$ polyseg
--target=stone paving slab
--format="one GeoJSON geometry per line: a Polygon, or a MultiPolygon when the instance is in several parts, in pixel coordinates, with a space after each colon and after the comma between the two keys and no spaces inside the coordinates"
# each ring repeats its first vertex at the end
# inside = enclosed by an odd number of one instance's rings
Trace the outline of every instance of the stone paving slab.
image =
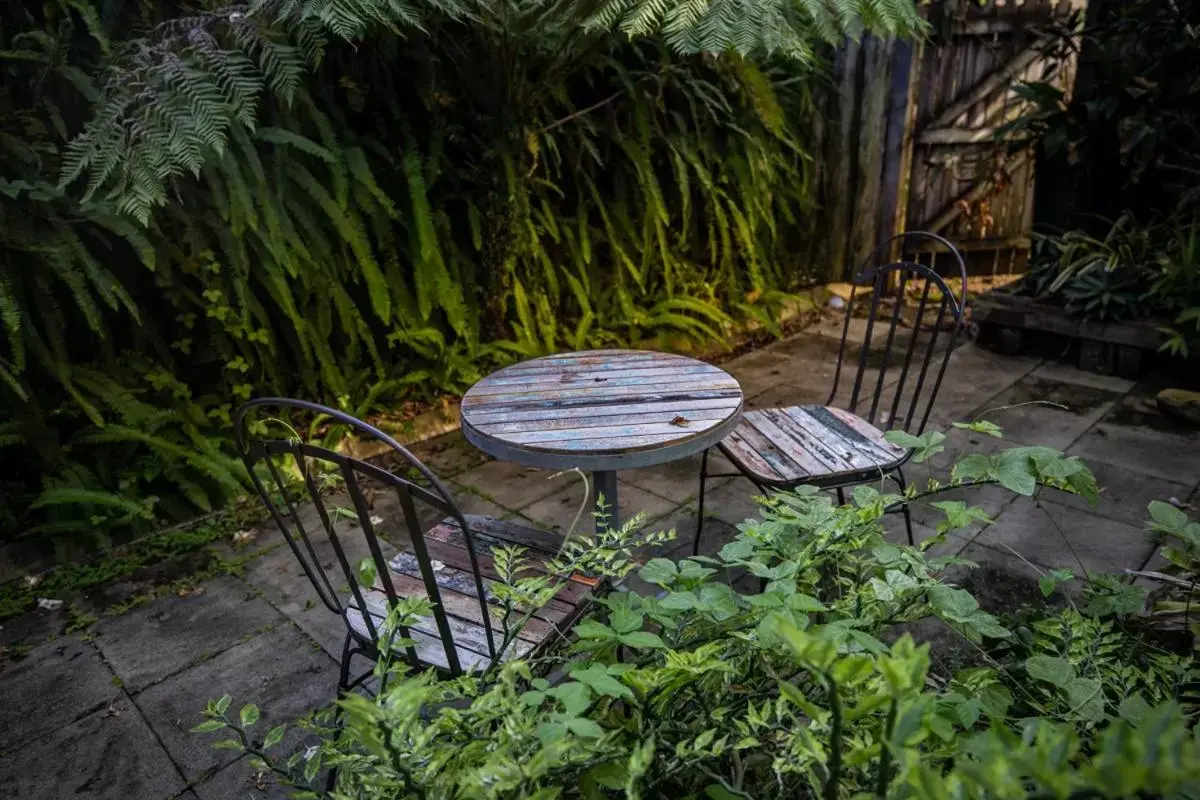
{"type": "Polygon", "coordinates": [[[1092,513],[1140,528],[1148,517],[1147,505],[1153,500],[1185,502],[1192,491],[1190,486],[1132,471],[1119,466],[1085,459],[1094,475],[1101,490],[1097,505],[1093,507],[1081,496],[1060,492],[1047,496],[1056,503],[1092,513]]]}
{"type": "Polygon", "coordinates": [[[122,695],[110,705],[58,730],[52,735],[0,760],[0,795],[9,800],[64,800],[69,797],[85,800],[166,800],[185,789],[185,781],[159,744],[136,707],[122,695]]]}
{"type": "Polygon", "coordinates": [[[1182,429],[1157,413],[1145,410],[1143,399],[1131,396],[1125,398],[1091,430],[1069,449],[1070,454],[1079,456],[1089,463],[1100,462],[1117,466],[1145,475],[1194,486],[1200,483],[1200,431],[1182,429]]]}
{"type": "Polygon", "coordinates": [[[1135,381],[1110,375],[1103,375],[1083,370],[1062,362],[1049,361],[1042,364],[1030,373],[1030,377],[1059,382],[1070,383],[1102,390],[1122,395],[1131,391],[1136,385],[1135,381]]]}
{"type": "Polygon", "coordinates": [[[954,421],[974,420],[976,414],[995,407],[994,398],[1041,364],[1040,359],[1024,356],[1000,356],[973,346],[964,346],[957,349],[952,355],[930,419],[932,427],[945,427],[954,421]]]}
{"type": "MultiPolygon", "coordinates": [[[[698,493],[701,455],[696,455],[665,464],[624,471],[620,474],[622,482],[632,485],[678,504],[694,500],[698,493]]],[[[721,455],[720,451],[714,448],[709,454],[708,469],[709,473],[727,473],[735,471],[733,465],[721,455]]],[[[729,478],[709,478],[708,486],[715,486],[729,478]]]]}
{"type": "MultiPolygon", "coordinates": [[[[257,727],[264,732],[277,724],[289,723],[315,709],[329,705],[335,697],[338,672],[337,663],[292,626],[287,625],[255,637],[201,664],[151,687],[134,698],[150,725],[186,778],[191,781],[234,760],[238,755],[230,750],[212,750],[211,743],[219,739],[219,734],[202,735],[190,733],[190,729],[202,721],[201,712],[207,703],[227,693],[233,696],[232,714],[246,703],[257,703],[263,715],[257,727]]],[[[281,747],[290,747],[303,737],[303,732],[291,727],[281,747]]]]}
{"type": "MultiPolygon", "coordinates": [[[[591,503],[587,502],[583,483],[577,480],[576,485],[566,487],[551,495],[524,507],[520,512],[536,525],[555,532],[567,532],[583,506],[583,513],[579,517],[578,530],[589,531],[594,528],[591,503]]],[[[645,523],[649,523],[671,511],[677,505],[671,501],[619,480],[618,491],[618,505],[622,522],[629,521],[638,511],[645,515],[645,523]]]]}
{"type": "Polygon", "coordinates": [[[94,629],[96,645],[128,689],[135,692],[180,670],[192,663],[223,651],[255,631],[285,621],[268,604],[256,597],[243,583],[232,577],[221,577],[203,584],[204,593],[182,597],[168,595],[124,614],[101,619],[94,629]],[[146,641],[154,642],[154,647],[146,647],[146,641]]]}
{"type": "Polygon", "coordinates": [[[1120,395],[1104,389],[1028,376],[988,401],[995,404],[996,410],[987,415],[987,419],[1009,431],[1006,439],[1023,444],[1052,447],[1061,450],[1066,449],[1111,410],[1120,395]]]}
{"type": "Polygon", "coordinates": [[[114,675],[93,647],[72,637],[66,637],[38,646],[18,663],[0,674],[0,755],[8,754],[104,706],[121,695],[121,691],[114,683],[114,675]]]}
{"type": "Polygon", "coordinates": [[[479,465],[457,476],[456,483],[472,490],[505,508],[519,511],[534,502],[562,490],[566,486],[579,480],[572,472],[555,477],[556,472],[526,467],[513,463],[496,460],[479,465]]]}
{"type": "MultiPolygon", "coordinates": [[[[244,756],[223,767],[212,776],[194,786],[193,790],[198,800],[288,800],[291,792],[300,791],[277,784],[269,773],[264,773],[251,767],[248,756],[244,756]]],[[[306,735],[288,751],[280,756],[286,756],[310,745],[319,743],[315,736],[306,735]]],[[[323,780],[323,776],[318,776],[317,781],[323,780]]]]}
{"type": "Polygon", "coordinates": [[[1021,499],[1012,504],[998,520],[979,534],[974,543],[999,551],[1016,563],[1021,560],[1012,555],[1012,550],[1032,563],[1045,568],[1068,568],[1079,576],[1083,571],[1119,573],[1126,568],[1137,568],[1149,558],[1155,549],[1145,532],[1139,528],[1045,500],[1021,499]]]}

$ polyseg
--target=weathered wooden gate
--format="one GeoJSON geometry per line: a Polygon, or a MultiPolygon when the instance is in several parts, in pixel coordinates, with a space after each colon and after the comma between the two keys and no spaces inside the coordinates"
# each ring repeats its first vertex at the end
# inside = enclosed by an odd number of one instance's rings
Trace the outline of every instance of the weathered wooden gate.
{"type": "MultiPolygon", "coordinates": [[[[1048,81],[1067,91],[1073,86],[1074,62],[1050,61],[1041,56],[1041,29],[1085,5],[1086,0],[1027,0],[1023,2],[992,0],[985,3],[963,3],[961,12],[946,20],[937,38],[915,49],[910,134],[906,184],[902,184],[897,198],[894,229],[919,229],[943,234],[969,252],[969,267],[974,274],[1023,272],[1028,255],[1033,221],[1034,160],[1029,148],[1010,154],[1008,144],[997,137],[998,129],[1021,113],[1023,103],[1013,87],[1022,81],[1048,81]]],[[[903,179],[905,164],[897,165],[903,179]]]]}
{"type": "Polygon", "coordinates": [[[1059,25],[1086,6],[1086,0],[943,0],[929,7],[934,34],[917,43],[874,40],[848,44],[839,53],[826,115],[833,122],[824,129],[818,189],[832,240],[823,256],[847,276],[877,243],[902,230],[924,230],[944,234],[967,252],[969,272],[976,275],[1022,272],[1028,257],[1033,219],[1034,157],[1028,148],[1014,153],[996,136],[999,128],[1022,112],[1023,102],[1014,89],[1021,81],[1049,81],[1069,92],[1074,80],[1074,61],[1049,61],[1039,53],[1042,33],[1050,23],[1059,25]]]}

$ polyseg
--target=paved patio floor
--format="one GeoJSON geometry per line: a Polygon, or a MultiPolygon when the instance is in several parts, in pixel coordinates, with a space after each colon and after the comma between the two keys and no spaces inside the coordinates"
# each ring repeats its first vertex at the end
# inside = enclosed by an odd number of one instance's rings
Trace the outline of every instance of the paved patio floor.
{"type": "MultiPolygon", "coordinates": [[[[190,800],[284,797],[282,790],[258,782],[245,762],[189,733],[206,701],[230,692],[238,703],[254,701],[263,709],[264,727],[294,719],[331,701],[343,633],[340,620],[325,610],[277,533],[263,527],[242,573],[213,579],[186,597],[167,596],[119,616],[102,616],[88,631],[60,635],[68,620],[62,611],[40,611],[5,624],[0,644],[35,643],[32,651],[0,672],[0,798],[186,798],[190,800]]],[[[1086,459],[1106,490],[1097,508],[1058,493],[1035,501],[1015,498],[999,489],[983,489],[971,499],[992,514],[995,523],[953,536],[944,546],[982,564],[975,581],[995,579],[1033,585],[1035,566],[1117,571],[1142,566],[1154,553],[1140,523],[1150,499],[1198,502],[1200,433],[1175,429],[1156,413],[1150,400],[1160,386],[1089,374],[1035,358],[999,356],[968,345],[955,351],[932,423],[940,426],[984,412],[1006,431],[1007,442],[1056,446],[1086,459]]],[[[518,518],[561,531],[571,523],[584,493],[580,481],[487,459],[454,433],[415,448],[454,487],[466,512],[518,518]]],[[[741,382],[751,407],[824,401],[836,353],[835,326],[823,324],[725,365],[741,382]]],[[[698,458],[620,475],[621,513],[644,512],[652,526],[680,531],[671,553],[684,555],[695,530],[698,458]]],[[[731,536],[737,523],[755,513],[751,484],[731,477],[711,483],[701,550],[712,552],[731,536]]],[[[993,448],[1003,443],[956,430],[949,436],[950,449],[911,475],[943,474],[963,447],[993,448]]],[[[915,510],[918,537],[932,536],[937,513],[926,508],[915,510]]],[[[903,529],[897,516],[888,526],[899,541],[903,529]]],[[[228,547],[226,557],[247,558],[228,547]]],[[[103,608],[103,593],[91,601],[103,608]]]]}

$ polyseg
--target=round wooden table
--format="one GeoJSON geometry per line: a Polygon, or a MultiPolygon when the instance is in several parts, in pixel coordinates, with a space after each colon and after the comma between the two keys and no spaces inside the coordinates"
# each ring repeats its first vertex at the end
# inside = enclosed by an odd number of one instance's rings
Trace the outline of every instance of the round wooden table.
{"type": "Polygon", "coordinates": [[[679,355],[635,350],[598,350],[546,356],[509,366],[476,383],[463,397],[460,414],[464,436],[477,447],[495,458],[544,469],[581,469],[593,473],[596,498],[602,496],[607,507],[607,526],[619,527],[616,471],[671,462],[705,450],[723,439],[739,422],[743,406],[743,393],[735,378],[715,366],[679,355]]]}

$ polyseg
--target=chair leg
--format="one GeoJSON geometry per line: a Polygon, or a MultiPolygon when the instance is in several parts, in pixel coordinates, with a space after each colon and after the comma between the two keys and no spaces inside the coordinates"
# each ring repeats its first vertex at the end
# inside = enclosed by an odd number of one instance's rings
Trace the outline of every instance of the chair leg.
{"type": "MultiPolygon", "coordinates": [[[[901,509],[904,516],[908,541],[910,546],[915,546],[915,540],[910,511],[910,505],[906,498],[901,509]]],[[[897,468],[895,472],[895,479],[902,493],[906,492],[906,480],[901,469],[897,468]]]]}
{"type": "MultiPolygon", "coordinates": [[[[354,638],[347,632],[343,647],[335,707],[333,724],[335,729],[340,729],[342,721],[342,708],[336,701],[341,699],[348,689],[350,679],[351,647],[354,638]]],[[[334,790],[336,783],[337,771],[336,767],[330,767],[327,773],[325,784],[325,793],[330,793],[334,790]]]]}
{"type": "Polygon", "coordinates": [[[702,455],[698,504],[698,518],[696,531],[693,546],[693,555],[698,555],[700,540],[704,523],[704,516],[705,494],[709,450],[705,449],[702,455]]]}
{"type": "Polygon", "coordinates": [[[337,689],[338,699],[349,686],[349,678],[351,654],[352,636],[348,632],[344,641],[340,669],[340,674],[337,689]]]}

